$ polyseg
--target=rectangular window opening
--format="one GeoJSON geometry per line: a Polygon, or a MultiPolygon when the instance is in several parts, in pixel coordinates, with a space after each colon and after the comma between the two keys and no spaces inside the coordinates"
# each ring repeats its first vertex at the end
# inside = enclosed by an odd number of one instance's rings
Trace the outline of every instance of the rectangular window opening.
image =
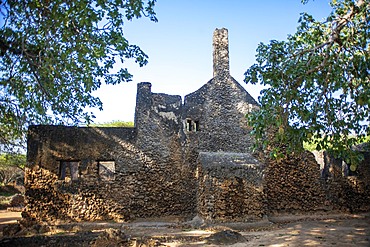
{"type": "Polygon", "coordinates": [[[114,180],[115,178],[115,162],[113,161],[98,161],[98,163],[99,177],[103,180],[114,180]]]}
{"type": "Polygon", "coordinates": [[[70,180],[74,181],[78,180],[79,176],[79,161],[60,161],[59,166],[59,180],[61,180],[70,181],[70,180]]]}

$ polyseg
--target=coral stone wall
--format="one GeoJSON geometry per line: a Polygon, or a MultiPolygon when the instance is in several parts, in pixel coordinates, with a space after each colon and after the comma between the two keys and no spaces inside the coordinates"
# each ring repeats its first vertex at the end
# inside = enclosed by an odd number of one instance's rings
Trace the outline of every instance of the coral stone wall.
{"type": "Polygon", "coordinates": [[[362,152],[364,159],[358,166],[354,174],[346,175],[343,168],[347,165],[341,161],[343,160],[336,159],[329,154],[325,152],[322,154],[324,157],[324,162],[323,166],[326,173],[322,174],[325,181],[326,198],[329,200],[331,209],[352,212],[360,212],[364,211],[366,212],[370,211],[370,152],[362,152]]]}
{"type": "Polygon", "coordinates": [[[250,155],[245,153],[211,153],[201,152],[199,155],[198,182],[199,180],[198,197],[198,214],[204,219],[208,221],[236,221],[259,220],[265,213],[265,201],[262,184],[263,176],[263,165],[250,155]]]}
{"type": "MultiPolygon", "coordinates": [[[[136,128],[85,128],[54,126],[32,126],[29,130],[28,155],[28,165],[26,173],[26,197],[27,205],[22,215],[28,222],[37,221],[51,222],[56,220],[89,221],[110,219],[120,221],[138,218],[177,216],[188,217],[194,215],[195,201],[195,186],[194,171],[183,164],[181,156],[181,149],[177,134],[164,136],[162,148],[144,152],[135,145],[137,137],[136,128]],[[63,161],[72,161],[78,163],[78,172],[75,179],[67,172],[67,178],[61,179],[60,167],[63,161]],[[107,180],[100,172],[101,162],[114,161],[114,176],[107,180]],[[157,157],[166,157],[161,159],[157,157]]],[[[156,138],[161,138],[156,131],[156,138]]]]}
{"type": "Polygon", "coordinates": [[[246,114],[253,110],[258,108],[257,104],[251,96],[230,76],[223,80],[214,78],[197,91],[185,97],[183,118],[193,120],[199,122],[199,129],[198,133],[186,131],[187,137],[193,142],[197,142],[197,150],[207,152],[216,152],[220,151],[227,152],[250,152],[253,143],[253,139],[250,135],[251,129],[247,124],[246,114]]]}
{"type": "Polygon", "coordinates": [[[369,153],[365,153],[365,160],[358,166],[357,176],[343,176],[342,171],[342,161],[329,156],[321,157],[317,156],[318,160],[325,161],[326,164],[321,166],[321,173],[320,170],[320,165],[317,163],[313,154],[309,152],[306,152],[301,155],[294,155],[278,162],[273,160],[269,160],[266,167],[264,183],[264,192],[266,196],[267,212],[270,215],[298,213],[333,212],[358,212],[370,210],[370,157],[369,153]],[[327,170],[327,174],[323,174],[323,170],[327,170]]]}
{"type": "MultiPolygon", "coordinates": [[[[161,170],[159,174],[153,174],[153,177],[143,177],[143,180],[150,179],[152,183],[147,191],[157,190],[157,193],[137,193],[137,196],[147,198],[155,197],[158,198],[163,198],[152,210],[157,210],[157,214],[162,214],[161,211],[172,210],[177,212],[184,211],[178,215],[187,215],[195,213],[196,201],[196,181],[194,175],[195,169],[195,165],[188,162],[185,157],[183,145],[184,139],[183,133],[182,108],[182,101],[180,96],[176,95],[170,95],[159,93],[151,93],[151,83],[145,82],[138,84],[138,88],[135,117],[135,123],[137,130],[137,135],[135,141],[135,146],[153,160],[150,161],[155,164],[161,170]],[[175,203],[168,203],[172,201],[175,203]]],[[[147,205],[144,201],[140,206],[146,209],[147,205]]]]}
{"type": "Polygon", "coordinates": [[[315,160],[313,154],[307,152],[299,156],[291,156],[281,161],[271,160],[267,161],[267,164],[264,183],[264,191],[266,195],[268,213],[273,215],[280,213],[300,213],[315,211],[320,211],[324,209],[325,201],[325,197],[323,185],[320,181],[320,170],[319,166],[315,160]]]}
{"type": "Polygon", "coordinates": [[[155,93],[151,93],[151,84],[147,82],[138,83],[137,92],[135,119],[135,124],[137,131],[137,135],[135,141],[135,145],[142,151],[149,154],[154,157],[159,161],[167,161],[173,152],[182,152],[182,149],[174,150],[172,145],[170,145],[173,141],[178,142],[180,133],[182,132],[182,122],[181,118],[182,104],[181,96],[155,93]]]}

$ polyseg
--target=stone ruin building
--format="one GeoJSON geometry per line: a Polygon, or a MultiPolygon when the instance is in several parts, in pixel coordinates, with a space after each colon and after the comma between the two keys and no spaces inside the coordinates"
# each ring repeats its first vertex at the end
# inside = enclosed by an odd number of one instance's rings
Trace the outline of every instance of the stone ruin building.
{"type": "Polygon", "coordinates": [[[268,164],[257,160],[251,153],[253,140],[250,134],[251,130],[246,121],[246,114],[258,109],[258,104],[250,95],[229,73],[228,29],[216,29],[213,38],[213,78],[196,91],[186,96],[183,102],[180,96],[152,92],[150,82],[138,83],[135,116],[135,128],[113,128],[54,126],[39,125],[29,127],[26,178],[26,207],[22,214],[24,223],[113,220],[121,222],[145,218],[164,218],[188,220],[196,216],[210,222],[259,220],[266,215],[281,213],[308,212],[347,209],[346,204],[349,200],[358,199],[359,206],[369,198],[369,183],[359,181],[354,192],[347,188],[348,181],[343,181],[342,176],[334,173],[332,181],[320,179],[319,167],[311,154],[288,164],[268,164]]]}

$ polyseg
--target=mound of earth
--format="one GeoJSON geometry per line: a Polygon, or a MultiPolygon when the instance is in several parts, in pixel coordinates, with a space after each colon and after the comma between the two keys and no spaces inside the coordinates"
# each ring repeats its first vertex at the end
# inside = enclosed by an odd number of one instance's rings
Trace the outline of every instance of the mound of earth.
{"type": "Polygon", "coordinates": [[[239,233],[235,231],[229,230],[222,230],[224,231],[217,232],[206,238],[206,243],[210,244],[223,245],[229,245],[233,244],[247,241],[248,240],[239,233]]]}

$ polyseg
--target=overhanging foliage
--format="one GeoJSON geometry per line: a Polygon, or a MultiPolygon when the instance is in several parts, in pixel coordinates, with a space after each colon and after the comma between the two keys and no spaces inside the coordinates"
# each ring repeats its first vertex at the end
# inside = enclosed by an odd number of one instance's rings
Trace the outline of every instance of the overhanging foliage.
{"type": "Polygon", "coordinates": [[[124,36],[123,26],[126,21],[145,16],[153,21],[157,21],[153,8],[156,0],[149,0],[145,3],[140,0],[76,0],[72,1],[60,0],[49,1],[45,0],[9,0],[0,2],[1,11],[0,17],[4,20],[0,30],[0,142],[2,149],[12,147],[23,143],[26,130],[29,124],[74,124],[91,121],[92,113],[84,110],[89,107],[103,108],[100,99],[93,96],[92,92],[98,89],[102,83],[115,84],[131,80],[132,75],[124,68],[114,72],[113,67],[118,61],[123,62],[127,59],[133,59],[141,66],[146,65],[148,56],[137,46],[130,44],[124,36]]]}
{"type": "MultiPolygon", "coordinates": [[[[254,84],[259,83],[266,86],[259,99],[261,110],[250,115],[250,122],[253,126],[258,143],[267,146],[272,143],[283,143],[288,152],[300,151],[303,142],[314,143],[317,149],[327,149],[350,162],[357,162],[359,157],[350,149],[354,144],[370,133],[369,125],[370,87],[370,47],[369,43],[370,32],[370,9],[368,1],[341,0],[331,2],[332,12],[325,21],[317,21],[309,14],[302,14],[296,33],[287,37],[287,41],[278,41],[274,40],[267,44],[261,43],[257,49],[257,62],[245,72],[245,82],[254,84]],[[273,139],[266,138],[266,134],[270,130],[274,131],[273,139]]],[[[272,149],[274,156],[281,150],[272,149]]]]}

